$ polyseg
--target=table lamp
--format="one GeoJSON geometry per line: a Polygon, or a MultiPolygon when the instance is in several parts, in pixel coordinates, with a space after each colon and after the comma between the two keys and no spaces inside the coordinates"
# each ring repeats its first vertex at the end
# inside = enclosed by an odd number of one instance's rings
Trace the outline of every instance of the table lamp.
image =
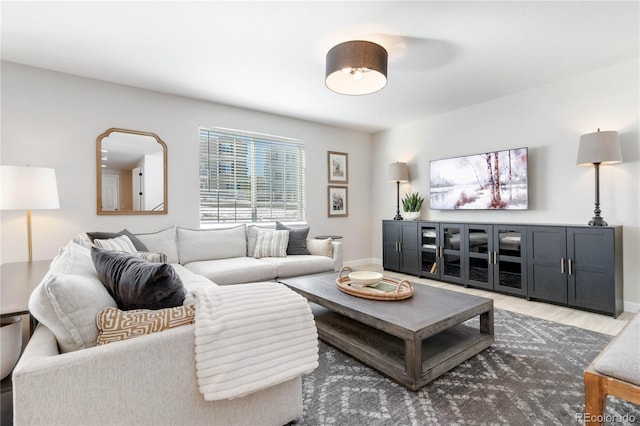
{"type": "Polygon", "coordinates": [[[408,182],[408,168],[406,163],[396,162],[390,164],[389,169],[389,182],[396,182],[397,188],[397,204],[396,215],[393,220],[403,220],[403,218],[400,214],[399,203],[399,186],[400,182],[408,182]]]}
{"type": "Polygon", "coordinates": [[[20,166],[0,166],[0,210],[26,210],[27,219],[28,252],[29,262],[32,262],[31,209],[59,209],[59,202],[55,171],[51,168],[20,166]]]}
{"type": "Polygon", "coordinates": [[[577,162],[577,166],[589,166],[593,165],[595,168],[595,204],[594,215],[588,223],[591,226],[607,226],[607,222],[600,216],[599,185],[599,169],[601,165],[617,164],[622,162],[622,155],[617,131],[600,131],[599,128],[597,132],[586,134],[581,136],[579,146],[577,162]]]}

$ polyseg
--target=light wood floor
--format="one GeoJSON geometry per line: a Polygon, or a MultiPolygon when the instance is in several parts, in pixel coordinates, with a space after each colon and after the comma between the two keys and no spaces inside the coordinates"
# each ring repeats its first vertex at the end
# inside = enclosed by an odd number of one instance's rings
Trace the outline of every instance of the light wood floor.
{"type": "Polygon", "coordinates": [[[359,270],[367,270],[383,272],[387,276],[406,279],[412,282],[485,297],[494,299],[494,308],[506,310],[556,322],[586,329],[610,335],[616,335],[634,314],[626,311],[615,319],[612,317],[555,305],[527,300],[522,298],[476,289],[446,283],[388,271],[383,271],[382,266],[378,264],[365,264],[353,268],[359,270]]]}

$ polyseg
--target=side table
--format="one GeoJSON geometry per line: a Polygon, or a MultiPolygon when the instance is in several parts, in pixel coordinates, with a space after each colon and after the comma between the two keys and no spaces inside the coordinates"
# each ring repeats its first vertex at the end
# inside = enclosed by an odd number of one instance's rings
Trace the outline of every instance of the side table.
{"type": "Polygon", "coordinates": [[[313,237],[316,239],[327,239],[331,238],[332,240],[336,240],[344,238],[342,237],[344,236],[336,235],[320,235],[313,237]]]}
{"type": "Polygon", "coordinates": [[[37,321],[30,314],[28,307],[29,298],[32,292],[42,279],[48,270],[51,260],[39,260],[41,261],[25,262],[7,263],[0,265],[0,318],[22,315],[29,315],[29,336],[34,331],[37,321]]]}

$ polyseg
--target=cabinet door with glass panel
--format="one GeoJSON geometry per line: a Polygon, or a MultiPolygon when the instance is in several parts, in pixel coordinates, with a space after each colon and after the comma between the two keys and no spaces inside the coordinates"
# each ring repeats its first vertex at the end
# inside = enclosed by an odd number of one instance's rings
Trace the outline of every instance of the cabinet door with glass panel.
{"type": "Polygon", "coordinates": [[[450,282],[460,284],[466,284],[464,273],[465,268],[464,245],[464,239],[465,225],[461,224],[441,223],[439,235],[441,243],[440,256],[441,272],[440,279],[450,282]]]}
{"type": "Polygon", "coordinates": [[[462,233],[464,230],[464,226],[459,224],[420,222],[421,252],[421,276],[450,282],[460,284],[464,284],[463,272],[463,248],[462,233]]]}
{"type": "Polygon", "coordinates": [[[493,266],[494,290],[517,295],[527,296],[526,243],[526,234],[525,227],[514,225],[493,225],[493,249],[491,257],[491,261],[493,266]]]}
{"type": "Polygon", "coordinates": [[[440,267],[438,266],[440,254],[440,241],[439,236],[440,224],[438,223],[426,222],[419,222],[419,229],[421,242],[420,246],[421,264],[421,272],[420,276],[435,279],[440,279],[440,267]]]}
{"type": "Polygon", "coordinates": [[[488,289],[494,289],[494,265],[493,258],[494,252],[493,225],[473,224],[466,224],[464,231],[464,248],[466,255],[466,260],[465,264],[467,281],[468,285],[488,289]]]}

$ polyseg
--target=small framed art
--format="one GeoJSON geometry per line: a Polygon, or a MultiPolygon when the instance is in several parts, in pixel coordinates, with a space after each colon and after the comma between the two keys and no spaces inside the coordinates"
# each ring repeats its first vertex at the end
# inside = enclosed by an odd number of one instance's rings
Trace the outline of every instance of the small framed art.
{"type": "Polygon", "coordinates": [[[328,217],[348,217],[348,187],[336,186],[328,186],[328,217]]]}
{"type": "Polygon", "coordinates": [[[328,182],[333,183],[348,184],[348,153],[328,151],[328,182]]]}

